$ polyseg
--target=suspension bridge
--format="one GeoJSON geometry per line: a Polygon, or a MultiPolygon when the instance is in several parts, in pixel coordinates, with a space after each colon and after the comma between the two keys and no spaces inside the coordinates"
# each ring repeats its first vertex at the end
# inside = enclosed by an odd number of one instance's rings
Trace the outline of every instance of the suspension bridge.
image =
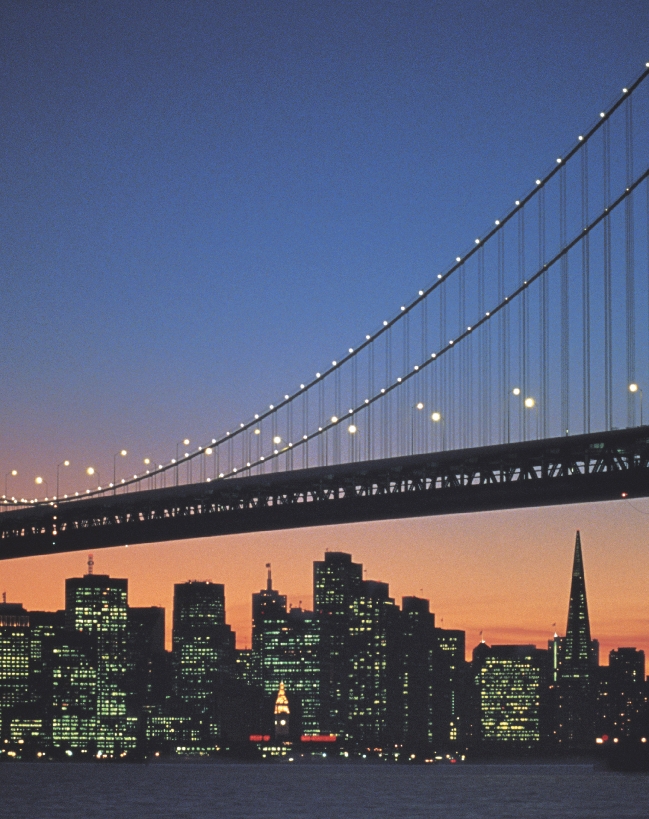
{"type": "Polygon", "coordinates": [[[649,496],[649,427],[643,424],[643,393],[649,366],[649,62],[641,75],[613,101],[502,216],[442,273],[323,370],[225,433],[142,473],[61,495],[29,499],[3,496],[0,505],[0,558],[234,533],[404,517],[649,496]]]}

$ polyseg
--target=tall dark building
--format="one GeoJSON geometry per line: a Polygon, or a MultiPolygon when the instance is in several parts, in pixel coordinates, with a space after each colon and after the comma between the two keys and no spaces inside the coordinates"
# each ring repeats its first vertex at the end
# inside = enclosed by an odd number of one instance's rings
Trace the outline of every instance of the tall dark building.
{"type": "Polygon", "coordinates": [[[609,655],[609,665],[599,669],[597,692],[597,736],[607,735],[610,739],[639,738],[646,737],[649,733],[649,705],[648,700],[649,690],[645,676],[645,655],[643,651],[628,647],[622,647],[611,651],[609,655]]]}
{"type": "Polygon", "coordinates": [[[438,738],[435,734],[435,690],[436,654],[435,616],[429,610],[429,600],[413,597],[403,597],[401,620],[402,693],[401,697],[402,709],[403,743],[407,750],[414,752],[421,752],[433,747],[438,738]]]}
{"type": "Polygon", "coordinates": [[[433,701],[433,735],[435,748],[439,751],[458,751],[466,746],[467,730],[468,669],[465,657],[466,635],[463,630],[435,628],[435,654],[433,666],[434,678],[433,701]]]}
{"type": "Polygon", "coordinates": [[[401,646],[400,613],[389,593],[388,583],[367,580],[362,582],[359,592],[352,600],[352,607],[349,637],[350,660],[348,717],[346,731],[348,740],[357,745],[373,747],[383,747],[400,742],[402,735],[401,646]]]}
{"type": "Polygon", "coordinates": [[[225,684],[235,678],[235,634],[225,622],[225,603],[224,586],[206,581],[191,581],[174,586],[173,634],[172,638],[176,693],[196,714],[213,710],[215,697],[225,684]]]}
{"type": "Polygon", "coordinates": [[[577,530],[575,545],[567,627],[558,671],[557,692],[557,713],[556,734],[559,745],[564,749],[578,751],[592,748],[595,736],[595,691],[594,680],[598,657],[597,646],[591,639],[583,559],[580,534],[577,530]]]}
{"type": "Polygon", "coordinates": [[[257,683],[268,698],[275,697],[279,688],[290,697],[291,713],[291,730],[307,735],[316,735],[323,732],[321,641],[321,619],[315,613],[294,607],[287,612],[285,595],[280,595],[272,586],[272,579],[269,566],[267,587],[253,596],[253,608],[252,661],[257,683]]]}
{"type": "Polygon", "coordinates": [[[322,662],[323,666],[322,693],[325,724],[325,732],[342,737],[346,737],[349,707],[351,664],[350,628],[354,603],[361,591],[363,570],[361,564],[354,563],[350,554],[339,552],[326,552],[324,560],[314,562],[314,609],[321,619],[323,630],[322,662]]]}

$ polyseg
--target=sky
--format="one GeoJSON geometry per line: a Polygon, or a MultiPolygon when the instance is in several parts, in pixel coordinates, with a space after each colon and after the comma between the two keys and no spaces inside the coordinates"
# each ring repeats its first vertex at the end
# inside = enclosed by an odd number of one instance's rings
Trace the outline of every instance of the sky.
{"type": "MultiPolygon", "coordinates": [[[[546,170],[649,61],[649,7],[644,0],[416,2],[200,2],[94,2],[0,3],[0,197],[0,466],[10,494],[33,496],[35,475],[55,485],[57,464],[71,460],[61,471],[61,493],[83,488],[87,465],[108,476],[116,451],[128,449],[123,468],[138,472],[144,458],[166,463],[182,438],[203,444],[321,370],[434,278],[546,170]]],[[[294,604],[312,605],[311,563],[329,549],[350,551],[372,578],[388,581],[393,595],[423,594],[445,627],[466,628],[469,648],[479,641],[539,643],[565,628],[575,530],[581,528],[593,633],[606,653],[621,644],[649,649],[649,502],[622,502],[343,526],[104,550],[95,554],[95,570],[130,579],[130,604],[171,607],[173,582],[206,578],[225,583],[228,616],[242,646],[250,640],[250,594],[264,585],[264,563],[272,562],[276,587],[294,604]]],[[[84,554],[0,562],[0,588],[30,609],[62,607],[65,578],[85,571],[84,554]]]]}

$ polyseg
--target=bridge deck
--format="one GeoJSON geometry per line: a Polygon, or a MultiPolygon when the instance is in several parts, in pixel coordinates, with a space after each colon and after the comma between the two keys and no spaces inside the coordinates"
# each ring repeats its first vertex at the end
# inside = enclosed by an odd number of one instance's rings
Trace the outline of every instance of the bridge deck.
{"type": "Polygon", "coordinates": [[[620,498],[649,496],[649,426],[551,439],[485,447],[234,478],[170,488],[63,501],[0,513],[0,559],[105,547],[230,534],[389,519],[611,500],[620,498]]]}

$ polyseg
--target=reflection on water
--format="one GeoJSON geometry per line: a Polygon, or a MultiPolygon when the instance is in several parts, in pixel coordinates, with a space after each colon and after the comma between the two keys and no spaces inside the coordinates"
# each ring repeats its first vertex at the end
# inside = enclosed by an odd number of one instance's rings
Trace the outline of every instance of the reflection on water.
{"type": "Polygon", "coordinates": [[[144,765],[14,763],[0,765],[0,816],[16,819],[158,819],[162,817],[237,819],[349,819],[390,817],[446,819],[591,819],[646,819],[649,775],[617,774],[594,769],[590,764],[481,765],[404,767],[394,765],[325,763],[266,765],[175,762],[144,765]]]}

